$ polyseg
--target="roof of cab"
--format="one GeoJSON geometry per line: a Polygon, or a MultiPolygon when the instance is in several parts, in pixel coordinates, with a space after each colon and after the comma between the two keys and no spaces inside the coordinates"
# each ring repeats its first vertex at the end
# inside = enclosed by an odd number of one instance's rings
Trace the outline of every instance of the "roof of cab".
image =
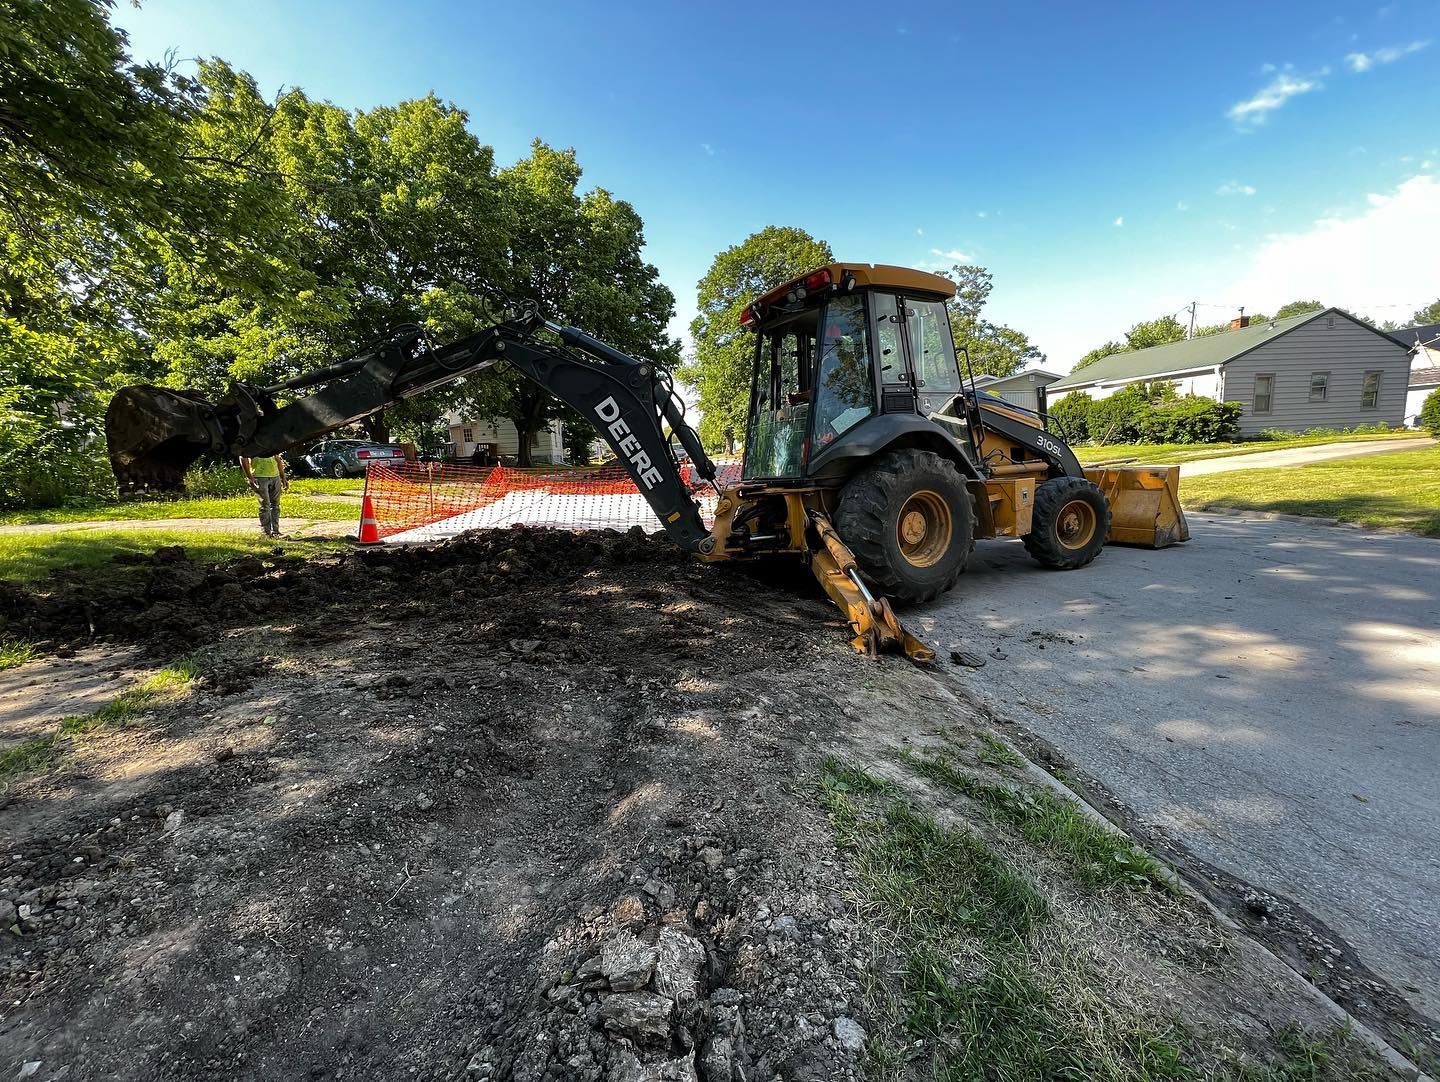
{"type": "Polygon", "coordinates": [[[956,293],[956,283],[943,276],[918,270],[885,264],[843,263],[836,262],[807,271],[768,290],[753,302],[762,309],[784,296],[793,288],[821,270],[829,271],[831,283],[839,284],[847,273],[853,277],[857,287],[876,287],[936,295],[951,299],[956,293]]]}

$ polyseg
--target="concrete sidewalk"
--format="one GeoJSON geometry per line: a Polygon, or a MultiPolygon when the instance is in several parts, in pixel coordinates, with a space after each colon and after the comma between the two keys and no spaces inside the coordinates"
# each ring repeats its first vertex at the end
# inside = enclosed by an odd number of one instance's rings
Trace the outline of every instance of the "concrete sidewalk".
{"type": "Polygon", "coordinates": [[[1429,438],[1400,438],[1400,439],[1324,444],[1243,455],[1196,460],[1180,464],[1182,478],[1245,469],[1258,469],[1305,465],[1323,461],[1434,447],[1439,441],[1429,438]]]}

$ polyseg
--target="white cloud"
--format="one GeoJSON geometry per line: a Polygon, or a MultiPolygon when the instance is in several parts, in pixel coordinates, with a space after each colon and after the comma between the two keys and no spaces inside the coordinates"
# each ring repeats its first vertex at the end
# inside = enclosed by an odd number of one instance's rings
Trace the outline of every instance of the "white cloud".
{"type": "Polygon", "coordinates": [[[924,231],[922,227],[917,227],[915,231],[917,237],[924,237],[924,231]]]}
{"type": "Polygon", "coordinates": [[[710,144],[701,142],[700,146],[704,153],[710,156],[714,156],[715,151],[710,144]]]}
{"type": "Polygon", "coordinates": [[[1268,311],[1296,296],[1314,296],[1355,311],[1384,314],[1397,304],[1421,304],[1427,289],[1433,294],[1435,277],[1433,253],[1440,247],[1440,182],[1432,175],[1416,175],[1398,185],[1392,193],[1369,193],[1364,210],[1317,219],[1305,231],[1268,237],[1253,253],[1249,266],[1234,284],[1225,286],[1226,295],[1244,299],[1248,307],[1268,311]]]}
{"type": "Polygon", "coordinates": [[[1257,189],[1249,184],[1243,184],[1233,180],[1220,185],[1216,190],[1216,194],[1221,196],[1242,195],[1248,197],[1256,194],[1257,189]]]}
{"type": "Polygon", "coordinates": [[[1177,201],[1176,206],[1176,211],[1185,212],[1190,209],[1189,204],[1182,200],[1183,201],[1177,201]]]}
{"type": "Polygon", "coordinates": [[[988,216],[988,211],[981,211],[977,212],[977,218],[982,219],[986,219],[988,216]]]}
{"type": "Polygon", "coordinates": [[[1237,103],[1228,110],[1227,115],[1240,128],[1252,128],[1265,123],[1271,113],[1280,108],[1293,97],[1320,89],[1323,85],[1316,75],[1297,75],[1286,67],[1250,98],[1237,103]]]}
{"type": "Polygon", "coordinates": [[[1429,39],[1412,41],[1402,46],[1384,47],[1369,53],[1361,52],[1354,52],[1346,55],[1345,60],[1353,72],[1362,73],[1371,70],[1374,66],[1388,64],[1426,48],[1430,43],[1429,39]]]}
{"type": "Polygon", "coordinates": [[[943,250],[936,248],[931,248],[931,254],[942,259],[957,263],[970,263],[973,258],[959,249],[943,250]]]}
{"type": "Polygon", "coordinates": [[[1117,216],[1114,220],[1113,225],[1117,227],[1123,227],[1125,223],[1125,219],[1123,215],[1121,216],[1117,216]]]}

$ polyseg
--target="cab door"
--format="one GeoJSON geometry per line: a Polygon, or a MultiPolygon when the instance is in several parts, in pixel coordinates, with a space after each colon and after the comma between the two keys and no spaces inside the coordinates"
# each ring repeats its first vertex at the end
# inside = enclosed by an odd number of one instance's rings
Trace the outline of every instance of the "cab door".
{"type": "Polygon", "coordinates": [[[914,413],[916,409],[916,383],[905,345],[905,329],[901,300],[895,294],[872,293],[873,338],[878,379],[881,387],[881,413],[914,413]]]}

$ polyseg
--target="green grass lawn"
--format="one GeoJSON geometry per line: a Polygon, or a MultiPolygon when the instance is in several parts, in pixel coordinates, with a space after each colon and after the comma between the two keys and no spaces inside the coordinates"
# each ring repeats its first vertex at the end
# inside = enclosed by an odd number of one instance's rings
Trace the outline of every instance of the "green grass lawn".
{"type": "MultiPolygon", "coordinates": [[[[58,523],[136,519],[152,520],[186,518],[253,518],[257,516],[257,500],[248,493],[242,496],[171,500],[140,500],[38,510],[12,511],[0,515],[0,525],[58,523]]],[[[325,498],[326,492],[299,487],[299,481],[281,499],[281,516],[334,521],[358,519],[359,505],[357,501],[325,498]]],[[[317,483],[335,485],[343,482],[323,481],[317,483]]]]}
{"type": "Polygon", "coordinates": [[[278,542],[255,533],[196,530],[138,529],[83,529],[0,535],[0,579],[34,580],[60,568],[101,570],[118,554],[147,554],[162,546],[183,545],[192,559],[212,561],[250,554],[267,554],[278,545],[293,554],[336,551],[346,546],[346,542],[320,539],[278,542]]]}
{"type": "Polygon", "coordinates": [[[1180,498],[1186,508],[1202,510],[1211,506],[1333,518],[1366,526],[1400,528],[1428,536],[1440,537],[1440,448],[1428,448],[1292,467],[1233,471],[1190,478],[1181,476],[1180,498]]]}
{"type": "Polygon", "coordinates": [[[1428,433],[1405,430],[1397,430],[1385,433],[1359,433],[1299,435],[1287,438],[1204,444],[1116,444],[1075,447],[1075,453],[1083,465],[1132,458],[1145,465],[1177,464],[1201,459],[1220,458],[1315,445],[1349,442],[1361,442],[1402,438],[1424,438],[1428,433]]]}

